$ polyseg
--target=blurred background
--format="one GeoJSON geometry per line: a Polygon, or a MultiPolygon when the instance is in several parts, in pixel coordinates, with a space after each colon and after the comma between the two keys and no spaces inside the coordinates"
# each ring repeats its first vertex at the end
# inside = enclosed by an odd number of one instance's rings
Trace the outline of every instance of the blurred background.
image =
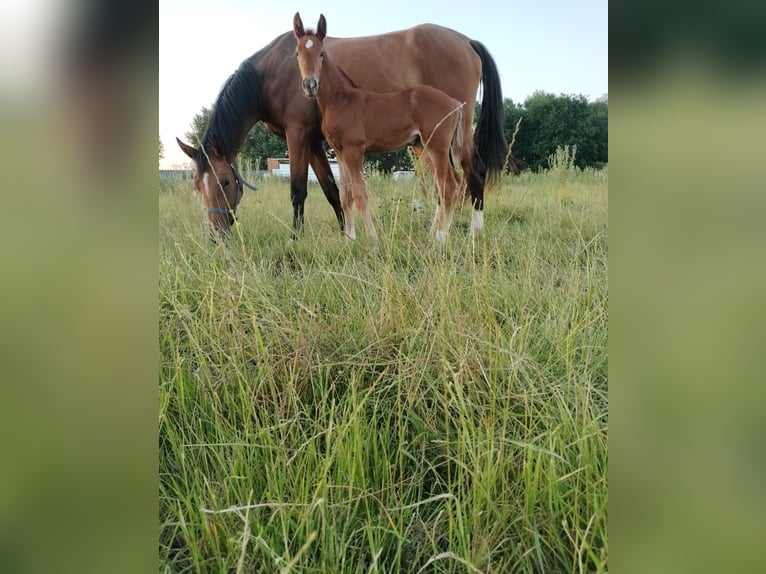
{"type": "MultiPolygon", "coordinates": [[[[3,442],[0,478],[0,570],[7,572],[138,572],[156,568],[157,506],[157,163],[157,18],[153,7],[120,1],[9,0],[0,7],[0,171],[4,199],[0,214],[0,361],[3,381],[0,408],[3,442]]],[[[758,379],[763,364],[765,264],[762,220],[765,210],[766,47],[762,30],[766,15],[762,3],[734,0],[715,4],[646,1],[613,3],[610,12],[611,283],[613,291],[611,333],[612,476],[611,489],[612,570],[623,572],[687,572],[754,571],[764,563],[765,459],[764,390],[758,379]]],[[[492,3],[479,3],[472,10],[488,9],[492,3]]]]}
{"type": "Polygon", "coordinates": [[[0,219],[0,351],[2,461],[0,465],[0,572],[145,572],[156,568],[157,497],[157,326],[156,18],[153,6],[118,1],[9,0],[0,6],[0,180],[2,189],[0,219]]]}
{"type": "Polygon", "coordinates": [[[723,3],[661,2],[623,2],[610,5],[610,184],[610,281],[612,290],[610,332],[611,473],[610,494],[611,568],[621,572],[690,572],[757,571],[764,562],[765,461],[764,388],[758,380],[763,354],[766,273],[762,217],[766,203],[766,170],[763,159],[766,118],[766,44],[761,30],[766,14],[762,3],[737,0],[723,3]]]}

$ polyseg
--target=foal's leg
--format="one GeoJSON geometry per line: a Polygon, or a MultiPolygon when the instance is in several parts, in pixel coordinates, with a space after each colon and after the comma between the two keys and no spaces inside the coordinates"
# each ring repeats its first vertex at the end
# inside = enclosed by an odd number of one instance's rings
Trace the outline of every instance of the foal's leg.
{"type": "Polygon", "coordinates": [[[439,198],[434,220],[435,235],[438,243],[442,244],[446,241],[446,237],[451,221],[453,210],[460,191],[460,183],[449,156],[449,142],[442,146],[440,142],[435,142],[434,148],[429,152],[434,166],[435,181],[439,198]]]}
{"type": "Polygon", "coordinates": [[[363,168],[363,150],[354,150],[345,156],[348,173],[348,179],[354,203],[362,218],[365,229],[371,240],[375,241],[377,238],[377,234],[373,224],[371,218],[368,208],[368,201],[364,179],[363,168]]]}
{"type": "Polygon", "coordinates": [[[356,238],[353,214],[352,212],[353,202],[348,172],[345,162],[341,155],[336,153],[338,160],[340,175],[340,201],[345,224],[345,233],[352,240],[356,238]]]}
{"type": "Polygon", "coordinates": [[[449,208],[448,196],[451,191],[448,184],[446,171],[443,166],[435,169],[435,179],[439,201],[436,208],[434,220],[435,234],[436,241],[440,244],[446,243],[446,237],[449,225],[448,214],[452,214],[449,208]]]}
{"type": "Polygon", "coordinates": [[[455,169],[448,161],[446,168],[446,172],[444,180],[444,209],[445,235],[450,226],[455,207],[460,198],[462,192],[461,187],[461,182],[455,169]]]}

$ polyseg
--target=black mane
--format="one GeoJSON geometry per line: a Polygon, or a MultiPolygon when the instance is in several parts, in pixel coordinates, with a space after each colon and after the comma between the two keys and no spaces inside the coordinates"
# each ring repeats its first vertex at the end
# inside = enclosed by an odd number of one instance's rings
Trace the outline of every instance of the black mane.
{"type": "MultiPolygon", "coordinates": [[[[261,53],[261,52],[243,61],[238,68],[225,82],[214,103],[207,127],[202,138],[202,147],[208,151],[211,145],[215,144],[218,152],[226,157],[238,151],[245,116],[258,115],[263,108],[263,100],[261,86],[261,81],[254,66],[256,59],[261,53]]],[[[200,174],[207,168],[207,158],[204,153],[198,153],[197,164],[200,174]]]]}

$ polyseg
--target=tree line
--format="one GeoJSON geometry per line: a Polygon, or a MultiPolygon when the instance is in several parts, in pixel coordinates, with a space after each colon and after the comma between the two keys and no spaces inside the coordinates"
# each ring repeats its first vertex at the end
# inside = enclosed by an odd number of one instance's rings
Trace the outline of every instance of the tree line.
{"type": "MultiPolygon", "coordinates": [[[[548,167],[548,158],[561,146],[576,147],[575,165],[579,167],[601,167],[608,163],[608,99],[606,95],[591,103],[584,95],[556,95],[537,90],[521,104],[517,104],[507,97],[504,101],[504,122],[506,141],[513,141],[512,154],[508,163],[508,172],[515,173],[525,170],[539,171],[548,167]],[[518,123],[518,132],[513,136],[518,123]]],[[[269,157],[282,158],[287,157],[287,146],[285,141],[269,132],[263,123],[259,122],[250,131],[240,151],[239,163],[255,170],[266,170],[269,157]]],[[[406,149],[387,154],[379,153],[364,154],[366,164],[383,172],[412,168],[411,156],[406,149]]],[[[185,133],[186,140],[196,146],[202,138],[212,110],[204,106],[193,118],[189,131],[185,133]]],[[[478,118],[481,106],[477,102],[474,118],[478,118]]],[[[159,151],[162,155],[162,141],[159,151]]]]}
{"type": "Polygon", "coordinates": [[[506,140],[511,143],[515,127],[520,120],[519,126],[512,149],[512,160],[519,171],[527,169],[537,171],[548,167],[548,159],[561,146],[576,147],[575,165],[580,168],[589,167],[600,168],[608,163],[608,98],[606,94],[592,103],[583,95],[559,95],[538,91],[526,99],[523,104],[516,104],[510,99],[504,99],[504,116],[506,140]]]}

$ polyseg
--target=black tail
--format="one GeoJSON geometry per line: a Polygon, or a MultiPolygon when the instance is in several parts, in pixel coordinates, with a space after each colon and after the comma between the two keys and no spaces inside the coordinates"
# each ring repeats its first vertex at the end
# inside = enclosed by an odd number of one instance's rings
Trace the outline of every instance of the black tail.
{"type": "Polygon", "coordinates": [[[485,183],[491,187],[498,180],[505,162],[508,147],[504,133],[504,114],[502,93],[499,75],[493,59],[482,43],[471,39],[470,44],[480,57],[482,65],[482,89],[483,97],[478,121],[474,136],[476,149],[486,168],[485,183]]]}

